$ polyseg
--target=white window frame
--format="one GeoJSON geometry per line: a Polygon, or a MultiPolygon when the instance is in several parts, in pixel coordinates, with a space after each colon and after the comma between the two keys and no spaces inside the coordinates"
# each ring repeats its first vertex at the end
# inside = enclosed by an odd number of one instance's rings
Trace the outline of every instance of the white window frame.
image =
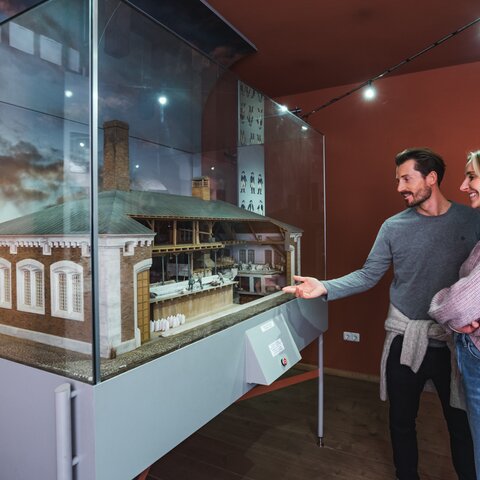
{"type": "Polygon", "coordinates": [[[245,249],[240,249],[239,252],[239,263],[247,263],[247,250],[245,249]]]}
{"type": "Polygon", "coordinates": [[[52,316],[71,320],[84,321],[84,282],[83,267],[71,261],[60,261],[50,265],[51,308],[52,316]],[[80,275],[80,288],[79,292],[80,312],[74,312],[73,281],[74,275],[80,275]],[[66,274],[66,310],[60,308],[60,274],[66,274]]]}
{"type": "Polygon", "coordinates": [[[0,308],[12,309],[12,294],[11,271],[11,264],[7,259],[0,258],[0,308]],[[5,282],[5,278],[8,278],[8,283],[9,289],[7,298],[7,292],[5,282]]]}
{"type": "Polygon", "coordinates": [[[16,268],[17,303],[17,310],[44,315],[45,313],[45,286],[44,265],[36,260],[32,259],[26,259],[17,263],[16,268]],[[26,292],[24,278],[24,274],[27,270],[30,272],[31,287],[30,286],[31,304],[27,304],[25,301],[25,294],[26,292]],[[40,287],[41,290],[40,295],[42,299],[42,305],[38,305],[36,301],[37,297],[37,292],[40,287]],[[40,273],[40,284],[38,286],[36,272],[40,273]]]}

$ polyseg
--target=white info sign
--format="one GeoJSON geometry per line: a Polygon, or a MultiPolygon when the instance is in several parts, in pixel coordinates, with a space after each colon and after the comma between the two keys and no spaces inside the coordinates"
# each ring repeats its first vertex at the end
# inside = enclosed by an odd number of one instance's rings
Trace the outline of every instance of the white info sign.
{"type": "Polygon", "coordinates": [[[271,353],[273,357],[275,357],[279,354],[285,350],[285,348],[281,338],[279,338],[268,346],[271,353]]]}
{"type": "Polygon", "coordinates": [[[280,315],[276,315],[254,327],[246,330],[246,382],[266,385],[270,384],[292,366],[300,360],[300,354],[284,317],[281,313],[280,315]]]}

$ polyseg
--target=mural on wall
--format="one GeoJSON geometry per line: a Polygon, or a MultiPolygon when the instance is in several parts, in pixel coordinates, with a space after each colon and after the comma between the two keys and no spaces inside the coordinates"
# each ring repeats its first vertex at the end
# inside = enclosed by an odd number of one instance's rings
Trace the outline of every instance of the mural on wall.
{"type": "Polygon", "coordinates": [[[261,215],[265,215],[265,197],[264,180],[265,176],[264,167],[264,150],[263,145],[250,145],[252,146],[239,147],[238,150],[238,206],[247,210],[261,215]]]}
{"type": "Polygon", "coordinates": [[[253,145],[259,145],[264,143],[264,96],[256,90],[240,81],[238,83],[238,94],[239,116],[238,123],[239,133],[238,146],[253,145]]]}
{"type": "Polygon", "coordinates": [[[239,107],[238,130],[238,161],[237,165],[238,171],[238,206],[247,210],[265,216],[265,198],[264,181],[265,177],[264,166],[264,96],[249,86],[239,81],[238,86],[238,103],[239,107]]]}

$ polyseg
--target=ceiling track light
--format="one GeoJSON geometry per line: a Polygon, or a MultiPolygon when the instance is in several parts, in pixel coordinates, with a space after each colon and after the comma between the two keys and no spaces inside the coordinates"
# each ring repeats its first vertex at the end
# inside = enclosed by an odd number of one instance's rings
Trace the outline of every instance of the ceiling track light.
{"type": "Polygon", "coordinates": [[[405,59],[392,67],[388,68],[378,75],[364,82],[352,89],[337,97],[335,97],[318,107],[303,115],[302,118],[306,120],[313,114],[329,106],[366,87],[370,86],[373,82],[384,77],[415,59],[440,45],[458,34],[480,22],[480,17],[463,26],[433,43],[415,54],[405,59]]]}
{"type": "Polygon", "coordinates": [[[366,100],[371,100],[375,98],[376,96],[376,90],[371,81],[369,81],[366,87],[363,92],[363,95],[366,100]]]}

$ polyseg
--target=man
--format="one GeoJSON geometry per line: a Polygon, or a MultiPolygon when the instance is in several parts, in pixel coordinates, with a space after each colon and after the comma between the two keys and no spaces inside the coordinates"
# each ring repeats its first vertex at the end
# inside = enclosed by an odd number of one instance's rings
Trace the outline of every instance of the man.
{"type": "Polygon", "coordinates": [[[476,480],[471,436],[465,412],[451,405],[458,405],[454,397],[455,390],[450,388],[451,358],[446,336],[440,326],[427,317],[432,296],[439,290],[457,281],[460,266],[480,237],[480,215],[474,209],[448,201],[439,189],[445,170],[445,164],[439,155],[426,148],[404,150],[396,156],[396,170],[397,190],[403,197],[408,208],[384,222],[364,266],[359,270],[337,279],[322,282],[312,277],[293,277],[300,284],[282,289],[301,298],[325,296],[330,301],[368,290],[378,282],[393,262],[394,278],[390,288],[391,304],[385,326],[387,333],[382,361],[382,374],[381,397],[385,400],[387,392],[390,402],[390,430],[396,475],[399,480],[418,480],[418,453],[415,424],[421,393],[427,380],[432,380],[439,395],[450,435],[452,458],[459,480],[476,480]]]}

